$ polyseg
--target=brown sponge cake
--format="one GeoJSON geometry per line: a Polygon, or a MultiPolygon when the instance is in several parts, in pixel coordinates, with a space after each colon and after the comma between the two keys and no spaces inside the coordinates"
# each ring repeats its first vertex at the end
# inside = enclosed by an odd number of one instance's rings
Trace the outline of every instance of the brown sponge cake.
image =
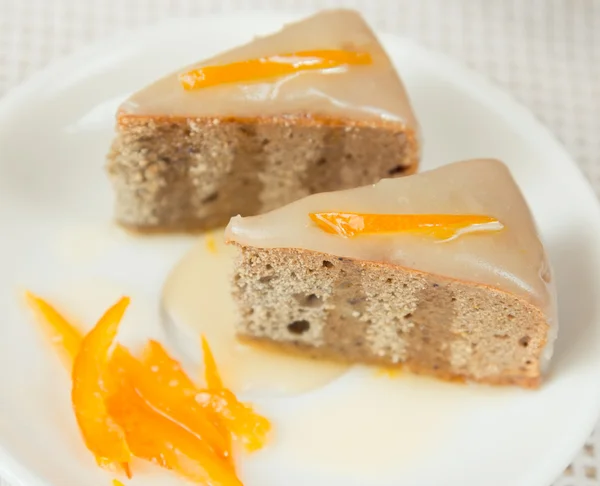
{"type": "Polygon", "coordinates": [[[383,365],[403,365],[415,371],[449,379],[461,379],[492,384],[514,384],[526,387],[538,387],[551,355],[557,328],[552,280],[547,259],[528,208],[505,165],[494,160],[477,160],[453,164],[412,177],[383,181],[373,186],[312,196],[262,216],[233,219],[227,229],[227,239],[240,247],[233,285],[240,316],[236,332],[241,338],[265,342],[311,355],[383,365]],[[428,235],[400,232],[347,238],[322,231],[307,215],[312,212],[332,210],[371,214],[481,214],[495,217],[502,229],[470,228],[474,231],[443,242],[428,235]]]}
{"type": "Polygon", "coordinates": [[[286,26],[278,32],[171,74],[131,96],[120,108],[117,115],[117,134],[108,157],[107,169],[116,194],[116,219],[123,226],[142,231],[203,230],[227,224],[231,216],[259,214],[313,193],[355,187],[375,182],[384,177],[397,177],[415,172],[419,159],[418,128],[404,88],[387,55],[370,29],[358,13],[348,10],[330,10],[286,26]],[[193,68],[218,65],[302,51],[326,49],[362,52],[371,55],[372,64],[352,65],[337,69],[307,71],[291,76],[225,84],[192,90],[184,90],[177,75],[193,68]]]}

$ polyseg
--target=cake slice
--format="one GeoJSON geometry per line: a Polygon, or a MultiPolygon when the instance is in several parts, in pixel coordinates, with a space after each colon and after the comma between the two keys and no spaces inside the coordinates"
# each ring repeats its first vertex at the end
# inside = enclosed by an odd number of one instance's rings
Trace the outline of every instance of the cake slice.
{"type": "Polygon", "coordinates": [[[240,247],[233,282],[233,291],[240,315],[236,330],[238,337],[316,356],[386,365],[402,365],[414,371],[448,379],[460,379],[491,384],[511,384],[536,388],[551,357],[557,326],[551,269],[527,204],[505,165],[495,160],[471,160],[452,164],[414,176],[386,180],[360,188],[312,195],[264,215],[232,218],[226,230],[227,241],[240,247]]]}
{"type": "Polygon", "coordinates": [[[122,225],[140,231],[204,230],[226,225],[231,216],[259,214],[313,193],[354,187],[415,172],[419,158],[416,123],[403,85],[378,40],[358,13],[348,10],[330,10],[284,27],[280,31],[171,74],[134,94],[120,106],[117,115],[116,136],[108,157],[107,169],[116,194],[116,220],[122,225]]]}

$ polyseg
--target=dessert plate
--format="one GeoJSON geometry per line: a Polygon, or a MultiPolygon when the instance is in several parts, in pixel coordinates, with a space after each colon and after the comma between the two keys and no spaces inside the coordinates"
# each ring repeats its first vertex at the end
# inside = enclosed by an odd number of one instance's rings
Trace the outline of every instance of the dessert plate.
{"type": "MultiPolygon", "coordinates": [[[[467,486],[548,486],[569,462],[592,429],[600,410],[600,243],[600,212],[595,196],[570,157],[530,113],[480,77],[444,57],[393,35],[379,36],[402,75],[423,129],[425,145],[423,169],[466,158],[495,157],[506,161],[529,202],[549,252],[557,280],[561,330],[547,383],[538,391],[452,385],[409,376],[398,378],[397,407],[385,438],[372,433],[378,411],[389,407],[386,392],[372,398],[365,409],[355,410],[350,402],[341,413],[331,407],[331,396],[347,392],[347,375],[320,391],[293,398],[276,398],[261,404],[282,424],[280,437],[305,448],[287,447],[277,440],[263,452],[243,462],[241,474],[246,486],[342,485],[467,486]],[[377,458],[357,454],[340,457],[319,445],[319,429],[305,430],[293,426],[295,417],[303,417],[311,405],[314,414],[329,417],[347,443],[366,446],[377,458]]],[[[165,276],[196,239],[189,237],[135,237],[124,233],[111,224],[112,195],[103,171],[104,157],[112,137],[115,109],[129,93],[164,73],[278,28],[289,17],[251,13],[196,19],[177,20],[119,37],[83,51],[43,71],[4,98],[0,104],[0,342],[0,474],[16,484],[32,486],[109,486],[112,476],[97,468],[80,440],[69,404],[69,378],[37,332],[22,304],[22,290],[29,287],[63,305],[75,319],[88,327],[119,294],[129,293],[134,301],[122,327],[160,337],[159,296],[165,276]]],[[[141,471],[130,485],[178,485],[180,480],[153,470],[141,471]]],[[[350,374],[367,373],[359,368],[350,374]]]]}

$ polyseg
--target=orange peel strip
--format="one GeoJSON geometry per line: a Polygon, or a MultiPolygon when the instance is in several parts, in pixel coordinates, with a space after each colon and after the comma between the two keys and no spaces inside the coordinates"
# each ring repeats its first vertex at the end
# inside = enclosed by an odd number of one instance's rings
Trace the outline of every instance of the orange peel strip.
{"type": "MultiPolygon", "coordinates": [[[[224,388],[213,354],[203,335],[202,341],[208,390],[199,390],[175,359],[170,357],[162,345],[155,341],[149,341],[142,361],[133,357],[125,347],[114,343],[120,323],[130,300],[125,296],[106,312],[85,338],[47,302],[31,293],[26,293],[29,304],[40,312],[57,347],[72,366],[72,402],[77,421],[86,445],[102,468],[120,469],[131,479],[130,463],[132,456],[146,459],[168,469],[172,469],[189,479],[216,486],[242,486],[233,469],[231,450],[231,435],[240,439],[247,449],[254,450],[262,447],[270,427],[268,420],[254,412],[252,408],[238,401],[232,392],[224,388]]],[[[113,485],[123,485],[115,479],[113,485]]]]}
{"type": "Polygon", "coordinates": [[[234,437],[241,442],[248,451],[254,451],[263,447],[266,442],[267,435],[271,429],[271,424],[266,418],[256,413],[251,407],[240,402],[237,398],[230,390],[224,389],[217,391],[201,391],[196,397],[197,402],[206,407],[216,412],[221,418],[234,437]]]}
{"type": "Polygon", "coordinates": [[[108,413],[105,400],[114,390],[115,385],[108,371],[108,363],[111,349],[114,344],[120,322],[129,303],[129,298],[123,297],[103,315],[94,328],[86,335],[81,344],[81,348],[74,361],[72,373],[73,384],[71,397],[76,419],[87,447],[95,456],[99,466],[110,469],[122,468],[129,477],[131,475],[128,465],[132,456],[123,431],[108,413]]]}
{"type": "Polygon", "coordinates": [[[202,335],[201,340],[204,362],[204,368],[205,380],[208,390],[219,390],[223,388],[223,383],[219,373],[213,353],[204,335],[202,335]]]}
{"type": "Polygon", "coordinates": [[[224,387],[212,351],[206,338],[202,335],[202,345],[204,361],[205,378],[208,389],[199,393],[196,397],[197,402],[217,413],[221,418],[234,437],[241,441],[247,450],[252,451],[260,449],[266,441],[266,437],[271,428],[270,421],[255,412],[251,407],[240,402],[232,392],[224,387]]]}
{"type": "Polygon", "coordinates": [[[503,225],[495,218],[484,215],[425,214],[368,214],[345,212],[320,212],[308,214],[310,218],[322,231],[348,238],[361,235],[395,233],[400,232],[426,234],[439,239],[446,239],[453,238],[463,233],[479,231],[497,231],[502,229],[503,225]]]}
{"type": "Polygon", "coordinates": [[[365,65],[373,63],[370,53],[344,50],[311,50],[287,54],[277,55],[220,65],[205,66],[180,74],[178,79],[185,90],[193,90],[222,84],[253,81],[269,78],[284,76],[303,71],[325,69],[350,65],[365,65]]]}
{"type": "Polygon", "coordinates": [[[207,443],[212,450],[220,457],[228,460],[231,458],[229,432],[223,429],[217,417],[201,408],[195,400],[196,388],[186,379],[181,379],[164,380],[160,367],[152,369],[131,355],[127,349],[120,347],[115,350],[111,359],[111,368],[116,373],[125,373],[133,386],[145,401],[153,408],[188,430],[207,443]]]}
{"type": "Polygon", "coordinates": [[[170,386],[174,383],[176,387],[187,389],[195,389],[196,385],[185,372],[179,362],[170,356],[160,342],[153,340],[149,340],[142,354],[142,361],[145,366],[155,373],[157,381],[170,386]]]}
{"type": "Polygon", "coordinates": [[[213,451],[206,442],[172,420],[158,412],[137,393],[129,375],[127,370],[121,370],[121,380],[118,390],[107,399],[107,407],[111,415],[123,430],[130,448],[135,456],[147,460],[164,468],[172,470],[192,481],[213,486],[242,486],[231,464],[213,451]]]}
{"type": "MultiPolygon", "coordinates": [[[[194,408],[200,406],[196,401],[196,395],[199,390],[182,368],[180,363],[176,360],[172,358],[160,343],[151,339],[144,350],[142,360],[144,366],[150,369],[156,375],[156,379],[164,386],[169,386],[176,384],[174,392],[176,394],[177,389],[194,400],[194,408]]],[[[227,455],[231,458],[231,435],[229,430],[219,415],[210,408],[202,407],[210,421],[220,433],[220,434],[226,441],[226,447],[227,455]]]]}
{"type": "Polygon", "coordinates": [[[64,364],[71,370],[73,362],[80,348],[83,339],[82,335],[76,327],[71,324],[50,304],[42,298],[30,292],[26,292],[25,296],[28,304],[35,312],[38,316],[38,320],[44,324],[44,330],[48,336],[50,341],[58,352],[64,364]]]}

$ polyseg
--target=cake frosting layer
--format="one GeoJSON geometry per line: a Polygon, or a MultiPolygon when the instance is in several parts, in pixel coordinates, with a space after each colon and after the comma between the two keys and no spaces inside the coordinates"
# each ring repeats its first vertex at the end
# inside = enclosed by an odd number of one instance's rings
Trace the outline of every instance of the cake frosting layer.
{"type": "Polygon", "coordinates": [[[247,44],[172,73],[134,94],[121,105],[119,116],[136,116],[233,117],[237,118],[294,115],[354,120],[362,122],[399,122],[417,132],[417,125],[405,89],[386,53],[369,27],[357,12],[350,10],[326,10],[306,19],[284,26],[278,33],[255,39],[247,44]],[[317,49],[322,50],[347,50],[370,53],[373,63],[368,65],[349,65],[325,70],[305,71],[282,77],[239,83],[225,84],[189,91],[184,90],[178,78],[179,74],[204,66],[225,64],[264,57],[317,49]]]}
{"type": "Polygon", "coordinates": [[[544,310],[550,323],[554,320],[553,285],[550,266],[543,246],[538,236],[533,218],[525,200],[506,166],[497,160],[471,160],[452,164],[420,174],[397,179],[385,179],[374,185],[347,190],[313,195],[263,215],[243,218],[238,216],[232,219],[226,230],[226,238],[241,245],[265,248],[296,248],[321,252],[337,256],[372,261],[385,262],[420,271],[492,287],[517,295],[544,310]],[[497,218],[503,226],[503,230],[466,234],[449,241],[440,241],[428,236],[402,232],[346,238],[322,231],[309,219],[309,213],[329,211],[390,214],[479,214],[497,218]]]}

